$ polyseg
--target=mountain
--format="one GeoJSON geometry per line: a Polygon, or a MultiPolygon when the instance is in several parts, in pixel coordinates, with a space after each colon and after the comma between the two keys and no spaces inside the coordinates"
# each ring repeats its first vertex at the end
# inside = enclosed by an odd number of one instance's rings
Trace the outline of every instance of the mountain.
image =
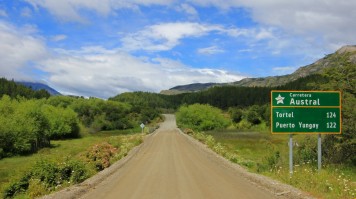
{"type": "Polygon", "coordinates": [[[173,95],[190,92],[194,92],[206,89],[220,84],[216,83],[195,83],[193,84],[183,85],[174,87],[168,90],[164,90],[159,93],[163,94],[168,95],[173,95]]]}
{"type": "Polygon", "coordinates": [[[41,83],[29,82],[16,82],[23,85],[36,91],[39,90],[43,89],[50,93],[52,95],[61,95],[61,93],[60,93],[54,89],[45,84],[41,83]]]}
{"type": "Polygon", "coordinates": [[[334,53],[327,55],[323,58],[309,65],[301,67],[291,74],[280,76],[275,76],[256,78],[246,78],[236,82],[221,84],[207,83],[209,84],[192,84],[179,86],[172,88],[167,91],[162,91],[161,94],[175,94],[191,92],[195,92],[200,90],[204,90],[214,86],[234,85],[235,86],[260,87],[272,87],[284,85],[292,81],[294,81],[300,78],[315,74],[321,73],[324,69],[330,67],[335,64],[340,57],[344,55],[348,58],[351,63],[356,63],[356,45],[348,45],[342,47],[334,53]]]}

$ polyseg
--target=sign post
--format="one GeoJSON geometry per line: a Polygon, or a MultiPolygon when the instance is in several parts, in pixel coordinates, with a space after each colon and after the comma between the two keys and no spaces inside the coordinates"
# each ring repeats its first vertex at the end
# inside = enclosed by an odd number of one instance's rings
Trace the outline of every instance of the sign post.
{"type": "Polygon", "coordinates": [[[341,134],[341,128],[342,124],[341,117],[341,95],[339,91],[271,91],[271,134],[289,134],[290,136],[289,140],[290,154],[290,172],[293,172],[292,134],[318,134],[318,169],[321,170],[321,134],[341,134]]]}
{"type": "Polygon", "coordinates": [[[321,134],[318,134],[318,169],[320,172],[321,168],[321,160],[322,156],[321,141],[321,134]]]}
{"type": "Polygon", "coordinates": [[[144,128],[145,126],[142,122],[140,126],[142,130],[142,133],[144,133],[144,128]]]}
{"type": "Polygon", "coordinates": [[[294,174],[293,173],[293,137],[292,139],[293,135],[291,134],[289,134],[289,165],[290,175],[294,174]]]}

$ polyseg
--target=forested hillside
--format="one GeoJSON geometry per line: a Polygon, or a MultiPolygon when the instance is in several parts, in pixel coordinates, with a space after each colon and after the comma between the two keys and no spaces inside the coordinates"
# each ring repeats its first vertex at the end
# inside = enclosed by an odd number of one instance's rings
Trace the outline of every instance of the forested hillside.
{"type": "Polygon", "coordinates": [[[21,82],[17,82],[17,83],[25,86],[32,89],[33,90],[37,91],[40,90],[45,90],[49,93],[51,94],[49,95],[61,95],[61,93],[60,93],[54,89],[47,85],[42,83],[30,82],[25,82],[19,81],[21,82]]]}
{"type": "Polygon", "coordinates": [[[317,86],[328,81],[327,78],[319,74],[316,74],[301,78],[279,87],[250,87],[228,86],[216,86],[203,91],[191,93],[186,93],[175,95],[168,95],[142,92],[124,93],[109,99],[128,103],[137,108],[141,107],[151,108],[157,110],[176,109],[185,104],[189,105],[198,103],[201,104],[208,104],[226,110],[232,107],[247,107],[253,105],[263,105],[269,103],[270,99],[269,95],[271,90],[312,90],[317,88],[317,86]]]}
{"type": "Polygon", "coordinates": [[[0,78],[0,96],[7,95],[11,97],[14,97],[21,96],[29,99],[34,98],[38,99],[43,98],[48,98],[50,95],[47,91],[42,89],[37,91],[35,91],[23,85],[17,83],[12,80],[13,81],[10,81],[4,78],[0,78]]]}

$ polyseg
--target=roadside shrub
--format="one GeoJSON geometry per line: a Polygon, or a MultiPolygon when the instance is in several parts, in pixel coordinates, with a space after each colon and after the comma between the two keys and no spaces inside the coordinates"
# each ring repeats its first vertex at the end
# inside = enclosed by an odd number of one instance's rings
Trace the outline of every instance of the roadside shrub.
{"type": "Polygon", "coordinates": [[[24,173],[22,177],[17,181],[10,184],[8,188],[5,189],[4,194],[4,198],[11,198],[18,194],[27,192],[31,197],[37,197],[55,190],[60,187],[69,185],[73,183],[78,183],[84,181],[89,175],[84,163],[76,160],[67,160],[62,163],[57,163],[53,161],[45,160],[41,160],[36,163],[28,172],[24,173]]]}
{"type": "Polygon", "coordinates": [[[87,150],[86,155],[85,155],[88,161],[94,166],[97,171],[100,171],[110,166],[110,159],[114,156],[117,151],[117,148],[113,147],[113,146],[106,142],[103,143],[94,145],[94,146],[87,150]]]}
{"type": "Polygon", "coordinates": [[[142,143],[143,142],[143,138],[142,134],[138,135],[138,134],[135,135],[127,136],[122,139],[122,143],[119,148],[120,150],[119,158],[120,158],[127,155],[130,150],[134,147],[142,143]]]}
{"type": "Polygon", "coordinates": [[[19,180],[12,183],[4,190],[3,198],[11,198],[17,194],[26,192],[29,186],[29,181],[31,178],[31,177],[30,173],[27,173],[19,179],[19,180]]]}
{"type": "MultiPolygon", "coordinates": [[[[58,184],[60,184],[60,182],[58,181],[61,176],[60,173],[60,169],[55,162],[47,161],[43,160],[36,163],[34,167],[32,169],[29,175],[32,177],[30,178],[38,179],[43,182],[49,187],[54,187],[58,184]]],[[[62,176],[65,177],[67,176],[62,176]]]]}
{"type": "Polygon", "coordinates": [[[236,128],[242,130],[250,129],[252,125],[252,124],[247,121],[247,120],[244,120],[240,121],[237,125],[236,123],[236,128]]]}
{"type": "Polygon", "coordinates": [[[213,148],[216,143],[214,137],[211,135],[207,135],[205,138],[204,142],[209,148],[213,148]]]}
{"type": "Polygon", "coordinates": [[[209,105],[195,104],[192,105],[180,107],[176,115],[177,117],[177,121],[178,125],[183,127],[190,128],[196,130],[203,131],[208,130],[221,129],[226,127],[230,124],[229,119],[225,118],[220,109],[213,107],[209,105]]]}
{"type": "Polygon", "coordinates": [[[316,162],[317,160],[317,140],[314,135],[314,137],[310,136],[306,136],[306,137],[300,144],[300,146],[298,146],[296,152],[295,161],[301,164],[309,162],[316,162]]]}
{"type": "Polygon", "coordinates": [[[205,143],[205,138],[206,140],[205,136],[206,135],[200,132],[196,132],[198,133],[193,133],[193,135],[192,136],[199,141],[205,143]]]}
{"type": "Polygon", "coordinates": [[[32,198],[36,198],[38,197],[49,193],[44,183],[42,182],[38,179],[30,179],[29,183],[28,192],[29,193],[28,195],[32,198]]]}
{"type": "Polygon", "coordinates": [[[225,148],[222,144],[218,142],[218,143],[215,144],[212,148],[215,152],[225,157],[225,156],[227,152],[225,148]]]}

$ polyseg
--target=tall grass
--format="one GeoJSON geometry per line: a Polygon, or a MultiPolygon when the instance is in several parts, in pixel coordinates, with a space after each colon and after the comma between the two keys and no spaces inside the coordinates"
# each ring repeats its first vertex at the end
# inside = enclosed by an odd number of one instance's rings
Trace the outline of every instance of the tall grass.
{"type": "MultiPolygon", "coordinates": [[[[128,152],[135,146],[142,142],[142,136],[139,128],[133,130],[113,131],[108,131],[91,134],[86,134],[81,138],[64,140],[52,141],[50,148],[41,149],[38,153],[27,156],[22,156],[7,158],[0,160],[0,192],[3,193],[5,189],[9,187],[9,185],[17,180],[22,178],[24,174],[34,168],[37,163],[46,160],[52,162],[56,162],[59,164],[67,162],[69,160],[81,160],[84,153],[93,146],[104,143],[102,142],[108,143],[114,147],[119,148],[118,153],[109,161],[113,162],[127,155],[128,152]]],[[[33,179],[30,184],[30,188],[44,188],[42,187],[36,186],[42,184],[33,179]]],[[[24,195],[19,195],[19,197],[29,197],[32,193],[28,193],[24,195]]],[[[91,176],[96,173],[95,171],[89,172],[91,176]]]]}
{"type": "MultiPolygon", "coordinates": [[[[317,171],[317,165],[313,157],[309,160],[305,157],[300,157],[296,155],[296,160],[294,164],[294,171],[293,175],[289,175],[288,137],[284,135],[272,135],[266,131],[262,132],[247,132],[232,130],[226,130],[222,131],[213,131],[205,133],[199,133],[195,132],[191,135],[205,144],[219,154],[232,161],[246,167],[248,170],[265,175],[291,185],[309,193],[319,198],[356,198],[356,168],[350,165],[323,165],[321,172],[317,171]]],[[[306,139],[310,139],[310,137],[303,135],[294,136],[294,142],[297,143],[294,151],[298,150],[298,146],[306,139]]]]}

